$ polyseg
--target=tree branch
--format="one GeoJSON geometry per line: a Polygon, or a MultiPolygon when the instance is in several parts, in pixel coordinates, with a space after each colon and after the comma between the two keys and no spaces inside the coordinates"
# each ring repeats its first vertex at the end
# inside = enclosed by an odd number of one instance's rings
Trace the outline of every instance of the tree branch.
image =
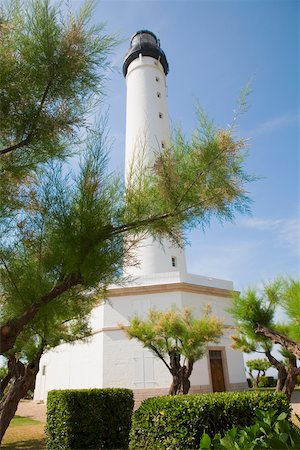
{"type": "Polygon", "coordinates": [[[264,336],[272,340],[273,343],[279,344],[291,353],[298,359],[300,359],[300,343],[295,341],[280,333],[257,323],[256,323],[254,327],[255,327],[255,332],[264,336]]]}
{"type": "Polygon", "coordinates": [[[171,368],[167,363],[163,357],[160,353],[156,348],[156,347],[151,344],[150,343],[149,347],[159,358],[163,362],[170,372],[171,372],[171,368]]]}
{"type": "Polygon", "coordinates": [[[10,320],[4,324],[0,328],[0,353],[3,354],[13,347],[17,338],[20,333],[31,320],[33,320],[42,307],[46,305],[63,293],[70,289],[70,288],[79,284],[82,282],[81,276],[78,274],[72,274],[67,277],[62,282],[58,284],[50,291],[44,295],[26,311],[20,317],[10,320]]]}
{"type": "Polygon", "coordinates": [[[48,93],[52,83],[51,79],[47,84],[47,85],[43,94],[35,117],[33,123],[31,127],[31,131],[28,133],[26,137],[17,143],[4,149],[0,150],[0,156],[6,154],[30,144],[33,138],[35,133],[38,126],[38,121],[47,98],[48,93]]]}

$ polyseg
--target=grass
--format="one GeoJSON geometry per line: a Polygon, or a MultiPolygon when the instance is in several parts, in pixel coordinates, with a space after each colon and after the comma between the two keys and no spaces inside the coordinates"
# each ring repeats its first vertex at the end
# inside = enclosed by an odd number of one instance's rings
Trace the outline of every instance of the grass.
{"type": "Polygon", "coordinates": [[[45,434],[44,430],[45,424],[39,421],[24,417],[15,416],[12,420],[10,425],[3,439],[1,448],[7,450],[46,450],[45,438],[45,434]]]}
{"type": "Polygon", "coordinates": [[[10,427],[28,425],[36,425],[41,424],[41,422],[30,418],[18,416],[15,416],[12,420],[10,424],[10,427]]]}

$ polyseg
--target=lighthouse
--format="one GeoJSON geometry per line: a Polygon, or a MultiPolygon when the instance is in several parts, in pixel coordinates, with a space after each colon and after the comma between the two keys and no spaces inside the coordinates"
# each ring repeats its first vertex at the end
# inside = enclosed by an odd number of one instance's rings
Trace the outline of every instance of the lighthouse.
{"type": "MultiPolygon", "coordinates": [[[[172,245],[166,240],[158,244],[149,236],[143,235],[134,251],[137,265],[124,267],[126,282],[122,285],[110,286],[107,292],[108,298],[93,310],[91,318],[92,338],[87,342],[78,342],[74,345],[64,344],[59,346],[42,356],[34,394],[34,401],[45,401],[50,390],[61,389],[122,387],[133,389],[136,406],[145,398],[167,394],[171,383],[170,374],[162,362],[135,340],[129,340],[120,327],[120,323],[126,326],[134,315],[145,318],[150,308],[166,311],[174,307],[181,309],[188,306],[196,317],[200,317],[206,304],[210,304],[214,314],[225,319],[225,331],[218,345],[209,345],[207,355],[195,364],[190,380],[191,384],[190,393],[242,390],[247,389],[242,353],[231,348],[231,335],[234,329],[233,321],[228,312],[233,286],[231,281],[187,273],[184,251],[172,245]]],[[[139,175],[139,170],[154,163],[156,155],[170,144],[170,127],[167,100],[166,78],[169,68],[166,56],[160,46],[159,40],[151,31],[141,30],[134,34],[130,42],[130,47],[124,58],[123,73],[126,80],[127,97],[126,118],[125,181],[133,184],[139,175]]]]}
{"type": "MultiPolygon", "coordinates": [[[[154,164],[155,156],[170,145],[170,123],[168,110],[166,78],[169,68],[165,52],[161,49],[159,40],[152,31],[142,30],[134,34],[130,42],[130,47],[124,58],[123,73],[126,80],[127,97],[126,102],[126,136],[125,159],[125,182],[134,182],[135,174],[140,170],[141,166],[148,166],[154,164]]],[[[156,242],[150,237],[146,237],[139,242],[134,252],[134,259],[138,264],[124,268],[125,274],[135,276],[145,276],[157,273],[177,272],[186,273],[186,263],[184,251],[165,240],[161,243],[156,242]]]]}

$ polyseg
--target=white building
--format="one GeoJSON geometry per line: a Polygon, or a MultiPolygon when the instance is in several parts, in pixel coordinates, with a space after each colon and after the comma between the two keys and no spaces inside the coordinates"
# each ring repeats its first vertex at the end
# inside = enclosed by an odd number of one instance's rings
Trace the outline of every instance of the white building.
{"type": "MultiPolygon", "coordinates": [[[[219,344],[209,347],[208,356],[195,363],[191,379],[191,392],[205,392],[223,390],[245,390],[247,386],[242,353],[230,348],[230,336],[233,325],[232,319],[226,311],[230,302],[233,282],[187,274],[184,251],[172,246],[166,241],[163,247],[149,238],[144,238],[136,252],[136,257],[140,262],[139,266],[123,268],[132,281],[121,287],[111,287],[108,293],[109,300],[94,309],[91,321],[94,334],[88,343],[78,343],[74,345],[62,345],[44,355],[41,360],[34,396],[35,401],[46,400],[48,391],[54,389],[105,387],[126,387],[134,390],[136,402],[146,397],[167,393],[172,380],[170,374],[162,362],[135,340],[129,340],[119,328],[119,323],[126,324],[134,314],[145,317],[150,307],[168,311],[174,304],[178,309],[188,305],[198,317],[204,305],[210,303],[214,314],[225,319],[226,331],[219,344]]],[[[125,178],[129,179],[130,173],[138,163],[142,153],[147,162],[151,162],[156,151],[169,143],[170,135],[166,88],[166,76],[168,72],[168,63],[157,38],[152,32],[142,30],[135,34],[131,40],[131,46],[125,57],[123,72],[126,79],[127,89],[125,178]]]]}

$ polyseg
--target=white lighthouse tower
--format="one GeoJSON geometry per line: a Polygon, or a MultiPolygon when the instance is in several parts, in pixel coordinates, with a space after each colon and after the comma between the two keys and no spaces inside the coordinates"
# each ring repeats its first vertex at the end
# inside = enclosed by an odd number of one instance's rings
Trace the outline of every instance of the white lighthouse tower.
{"type": "MultiPolygon", "coordinates": [[[[203,276],[187,274],[184,251],[172,246],[167,240],[161,245],[155,242],[148,236],[143,236],[135,253],[135,257],[139,264],[132,267],[128,266],[124,268],[129,280],[125,286],[111,286],[108,292],[108,300],[94,309],[91,321],[93,335],[89,342],[72,345],[62,345],[44,355],[41,360],[35,388],[34,400],[46,400],[48,391],[54,389],[106,387],[126,387],[133,390],[137,404],[146,397],[167,394],[171,383],[171,377],[164,364],[135,340],[129,340],[120,328],[120,324],[127,325],[134,314],[145,317],[149,309],[168,310],[174,306],[180,309],[186,306],[190,307],[196,316],[200,316],[205,305],[210,304],[214,314],[224,319],[226,325],[224,334],[218,345],[210,346],[207,356],[195,363],[191,378],[191,393],[201,392],[242,390],[247,389],[242,353],[230,347],[233,322],[227,310],[231,302],[232,282],[203,276]]],[[[141,163],[150,164],[154,161],[155,154],[170,142],[170,133],[166,88],[166,76],[168,72],[168,62],[156,36],[151,31],[143,30],[136,33],[131,40],[130,48],[125,57],[123,69],[127,87],[125,176],[127,183],[133,182],[141,163]]]]}
{"type": "MultiPolygon", "coordinates": [[[[123,67],[123,73],[126,79],[127,92],[126,113],[126,139],[125,162],[125,179],[134,178],[135,173],[142,164],[148,165],[154,162],[155,155],[170,143],[170,126],[167,101],[166,77],[169,68],[165,53],[160,47],[160,42],[151,31],[141,30],[132,36],[130,48],[125,57],[123,67]]],[[[165,240],[162,245],[156,242],[151,238],[144,238],[135,252],[135,259],[139,264],[125,268],[126,275],[143,276],[155,273],[174,272],[186,273],[185,253],[177,247],[171,245],[165,240]]]]}

